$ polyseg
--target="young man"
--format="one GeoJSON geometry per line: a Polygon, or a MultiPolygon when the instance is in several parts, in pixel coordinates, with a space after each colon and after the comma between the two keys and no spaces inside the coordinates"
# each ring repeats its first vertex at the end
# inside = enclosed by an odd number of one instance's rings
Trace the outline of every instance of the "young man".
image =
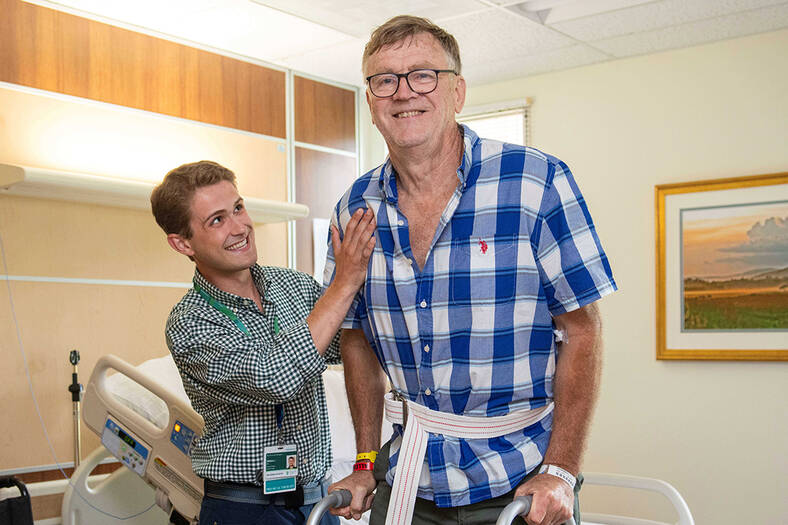
{"type": "MultiPolygon", "coordinates": [[[[378,223],[378,239],[365,284],[343,323],[342,353],[360,460],[353,474],[331,487],[351,489],[353,502],[335,514],[356,518],[372,505],[371,524],[492,523],[514,497],[531,494],[534,502],[526,520],[531,525],[554,525],[580,513],[575,499],[582,456],[598,388],[601,348],[599,312],[593,303],[617,288],[580,192],[567,166],[558,159],[531,148],[482,139],[454,120],[464,103],[466,89],[456,39],[422,17],[395,16],[373,32],[362,59],[372,120],[383,136],[391,153],[384,164],[356,180],[335,209],[336,224],[345,224],[358,207],[374,209],[378,223]],[[385,401],[386,418],[395,424],[393,438],[380,452],[372,470],[365,454],[378,449],[385,380],[377,363],[381,363],[395,390],[385,401]],[[556,345],[553,331],[563,333],[563,343],[556,345]]],[[[334,258],[330,250],[325,275],[331,280],[334,258]]]]}
{"type": "MultiPolygon", "coordinates": [[[[194,408],[205,420],[204,434],[191,449],[193,470],[206,481],[199,523],[302,524],[316,502],[326,494],[326,474],[332,463],[325,397],[321,377],[327,363],[339,362],[337,330],[366,274],[367,261],[375,243],[373,214],[360,209],[349,222],[341,242],[337,228],[332,228],[332,247],[337,254],[336,279],[324,292],[310,276],[293,270],[257,265],[254,230],[231,171],[215,163],[202,161],[173,169],[151,195],[152,211],[173,249],[195,261],[194,286],[173,309],[166,323],[166,339],[194,408]],[[281,466],[285,477],[265,483],[266,463],[281,466]],[[292,455],[294,469],[287,473],[285,458],[292,455]]],[[[325,516],[323,524],[337,523],[335,517],[325,516]]]]}

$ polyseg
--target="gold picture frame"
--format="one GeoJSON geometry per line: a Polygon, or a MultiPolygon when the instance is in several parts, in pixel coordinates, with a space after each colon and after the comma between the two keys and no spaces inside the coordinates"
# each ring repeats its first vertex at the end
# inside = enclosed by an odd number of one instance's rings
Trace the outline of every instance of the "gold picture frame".
{"type": "Polygon", "coordinates": [[[788,173],[771,174],[661,185],[655,187],[656,215],[656,357],[660,360],[763,360],[788,361],[788,264],[786,244],[788,232],[788,173]],[[746,237],[742,237],[743,228],[747,228],[746,237]]]}

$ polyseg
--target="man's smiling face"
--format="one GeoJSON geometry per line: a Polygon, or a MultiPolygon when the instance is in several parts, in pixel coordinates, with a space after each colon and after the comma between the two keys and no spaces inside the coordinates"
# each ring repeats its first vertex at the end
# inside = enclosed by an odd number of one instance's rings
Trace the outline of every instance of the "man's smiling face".
{"type": "MultiPolygon", "coordinates": [[[[450,73],[440,73],[436,90],[426,94],[419,94],[412,91],[404,78],[400,79],[399,87],[393,96],[385,98],[376,97],[367,89],[366,95],[373,121],[392,150],[439,143],[456,130],[455,113],[460,111],[464,102],[465,84],[461,76],[450,73]]],[[[365,65],[365,77],[381,73],[405,73],[417,69],[451,69],[453,65],[438,40],[428,33],[419,33],[400,42],[383,47],[369,57],[365,65]]]]}
{"type": "Polygon", "coordinates": [[[235,186],[231,182],[223,181],[216,184],[199,188],[194,193],[190,207],[190,224],[192,235],[190,239],[184,239],[187,251],[182,252],[194,259],[200,272],[205,276],[214,275],[231,276],[239,272],[247,270],[256,262],[257,258],[253,225],[235,186]]]}

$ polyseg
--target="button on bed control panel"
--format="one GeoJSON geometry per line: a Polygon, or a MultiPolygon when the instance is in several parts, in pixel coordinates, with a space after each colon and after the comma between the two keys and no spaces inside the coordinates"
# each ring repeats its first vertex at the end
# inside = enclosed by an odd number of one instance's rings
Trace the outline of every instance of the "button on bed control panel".
{"type": "Polygon", "coordinates": [[[181,451],[188,456],[195,437],[195,432],[180,421],[176,420],[173,426],[170,439],[173,444],[181,451]]]}
{"type": "Polygon", "coordinates": [[[107,417],[101,439],[102,444],[123,464],[141,476],[143,476],[149,455],[150,449],[128,431],[122,427],[110,417],[107,417]]]}

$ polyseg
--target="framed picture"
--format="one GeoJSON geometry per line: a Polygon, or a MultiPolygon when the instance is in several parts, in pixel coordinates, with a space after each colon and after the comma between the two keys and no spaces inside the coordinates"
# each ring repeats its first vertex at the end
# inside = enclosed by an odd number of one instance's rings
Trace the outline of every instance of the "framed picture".
{"type": "Polygon", "coordinates": [[[656,215],[657,359],[754,360],[788,360],[788,173],[773,174],[656,186],[656,215]]]}

